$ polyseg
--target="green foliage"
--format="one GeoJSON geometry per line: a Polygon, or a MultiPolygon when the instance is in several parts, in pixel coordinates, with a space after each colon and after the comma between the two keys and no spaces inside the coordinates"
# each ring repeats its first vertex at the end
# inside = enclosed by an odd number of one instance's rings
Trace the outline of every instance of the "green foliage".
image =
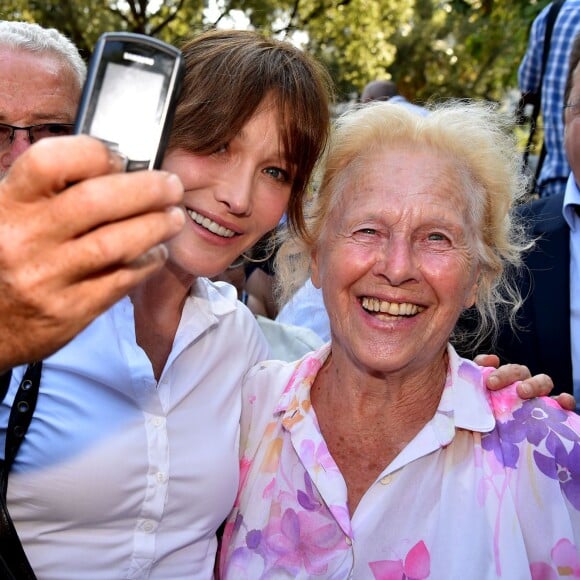
{"type": "Polygon", "coordinates": [[[377,78],[394,78],[403,94],[412,100],[423,101],[451,96],[501,99],[506,89],[516,87],[517,68],[525,50],[529,27],[536,14],[547,4],[547,0],[216,0],[208,12],[208,0],[3,0],[0,17],[7,19],[22,19],[56,27],[69,36],[88,57],[100,33],[111,30],[126,30],[153,35],[169,42],[176,42],[212,25],[236,26],[235,15],[243,15],[250,25],[271,34],[299,41],[326,64],[335,80],[340,98],[345,100],[357,94],[368,81],[377,78]]]}

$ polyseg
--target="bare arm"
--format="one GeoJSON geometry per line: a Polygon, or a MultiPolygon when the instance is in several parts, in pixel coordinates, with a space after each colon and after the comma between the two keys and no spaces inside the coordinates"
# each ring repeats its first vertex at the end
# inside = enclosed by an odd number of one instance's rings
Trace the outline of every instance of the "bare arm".
{"type": "Polygon", "coordinates": [[[64,345],[91,321],[164,263],[168,252],[162,243],[177,233],[184,224],[183,212],[173,207],[181,201],[183,190],[178,178],[165,172],[144,171],[130,174],[120,173],[121,163],[101,142],[83,136],[48,139],[36,144],[18,159],[0,185],[0,327],[2,334],[0,345],[0,371],[25,362],[41,359],[64,345]]]}

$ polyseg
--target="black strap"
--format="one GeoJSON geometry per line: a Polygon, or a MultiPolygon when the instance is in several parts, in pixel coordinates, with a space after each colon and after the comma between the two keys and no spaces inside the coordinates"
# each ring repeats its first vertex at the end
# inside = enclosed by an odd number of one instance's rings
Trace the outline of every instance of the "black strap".
{"type": "Polygon", "coordinates": [[[3,401],[5,397],[9,387],[11,379],[12,373],[11,369],[1,374],[0,375],[0,401],[3,401]]]}
{"type": "MultiPolygon", "coordinates": [[[[527,144],[524,153],[524,167],[528,164],[529,153],[534,137],[537,124],[537,119],[540,113],[541,105],[541,95],[544,75],[549,54],[552,34],[555,22],[558,14],[565,0],[557,0],[552,3],[546,19],[546,28],[544,38],[544,43],[542,57],[542,61],[538,93],[533,100],[533,109],[530,121],[530,131],[527,144]]],[[[545,157],[547,153],[544,138],[535,173],[535,182],[537,183],[545,157]]]]}
{"type": "MultiPolygon", "coordinates": [[[[35,580],[36,577],[25,553],[7,508],[6,500],[8,477],[11,467],[31,421],[37,401],[40,384],[42,365],[41,361],[29,365],[23,377],[12,405],[6,434],[5,455],[4,460],[0,462],[0,577],[10,580],[35,580]]],[[[0,379],[0,389],[4,388],[5,379],[3,375],[0,379]]]]}

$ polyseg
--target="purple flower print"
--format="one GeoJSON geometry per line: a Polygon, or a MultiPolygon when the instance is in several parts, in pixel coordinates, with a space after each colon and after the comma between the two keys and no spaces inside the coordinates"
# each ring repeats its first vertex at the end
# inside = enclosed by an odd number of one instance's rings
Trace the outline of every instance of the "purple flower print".
{"type": "Polygon", "coordinates": [[[527,439],[530,444],[537,446],[551,433],[556,433],[562,437],[572,441],[576,439],[575,433],[564,423],[568,418],[568,414],[557,406],[552,405],[550,400],[538,399],[523,402],[518,409],[513,412],[513,418],[504,422],[497,421],[496,429],[482,437],[482,445],[484,449],[494,452],[496,457],[500,463],[507,467],[516,468],[519,458],[519,449],[517,445],[527,439]]]}
{"type": "MultiPolygon", "coordinates": [[[[255,553],[260,554],[264,562],[264,574],[280,572],[295,574],[304,569],[311,576],[325,575],[328,568],[328,562],[336,558],[337,550],[348,548],[344,535],[338,526],[315,512],[303,511],[296,512],[292,509],[286,509],[280,517],[271,517],[268,525],[263,529],[253,529],[247,532],[245,537],[246,545],[235,550],[230,559],[230,568],[235,567],[242,569],[255,553]]],[[[304,493],[305,498],[309,494],[304,493]]]]}
{"type": "Polygon", "coordinates": [[[520,425],[512,430],[508,428],[505,434],[503,432],[502,437],[510,439],[515,443],[522,441],[525,436],[532,445],[537,445],[546,437],[550,431],[554,431],[563,437],[570,440],[576,439],[575,433],[568,427],[564,424],[568,417],[567,413],[559,407],[546,404],[546,401],[542,399],[534,399],[526,402],[518,409],[513,414],[513,422],[507,422],[506,426],[514,422],[520,425]]]}
{"type": "Polygon", "coordinates": [[[246,544],[249,549],[254,550],[260,545],[262,538],[262,534],[261,530],[251,530],[246,536],[246,544]]]}
{"type": "Polygon", "coordinates": [[[500,439],[497,427],[496,425],[496,429],[488,433],[483,434],[482,439],[482,445],[483,449],[494,452],[495,456],[499,463],[507,467],[515,468],[519,457],[519,448],[514,444],[500,439]]]}
{"type": "Polygon", "coordinates": [[[327,519],[316,516],[316,512],[301,511],[297,512],[290,508],[285,510],[280,518],[274,518],[263,531],[261,547],[269,569],[281,569],[288,572],[296,573],[303,568],[311,576],[322,575],[327,572],[328,562],[335,558],[337,548],[342,544],[347,550],[347,544],[339,527],[327,519]]]}
{"type": "Polygon", "coordinates": [[[553,479],[559,480],[563,492],[567,498],[576,509],[580,511],[580,446],[576,442],[570,451],[568,451],[561,440],[553,434],[548,435],[546,446],[550,455],[546,455],[538,451],[534,451],[534,459],[541,472],[553,479]]]}
{"type": "Polygon", "coordinates": [[[299,490],[297,492],[297,499],[300,505],[305,509],[309,511],[313,511],[321,507],[321,502],[317,497],[314,491],[311,478],[307,472],[304,472],[305,491],[299,490]]]}

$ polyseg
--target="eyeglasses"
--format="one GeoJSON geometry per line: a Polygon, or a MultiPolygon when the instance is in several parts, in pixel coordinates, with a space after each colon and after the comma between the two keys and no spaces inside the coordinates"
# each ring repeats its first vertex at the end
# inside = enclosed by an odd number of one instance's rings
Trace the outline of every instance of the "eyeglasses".
{"type": "Polygon", "coordinates": [[[45,138],[52,137],[71,135],[73,131],[74,124],[58,123],[49,123],[20,127],[4,124],[0,124],[0,148],[5,148],[14,141],[16,131],[27,131],[29,141],[31,144],[45,138]]]}
{"type": "Polygon", "coordinates": [[[571,109],[573,114],[577,114],[580,110],[580,100],[579,102],[569,103],[563,106],[563,109],[571,109]]]}

